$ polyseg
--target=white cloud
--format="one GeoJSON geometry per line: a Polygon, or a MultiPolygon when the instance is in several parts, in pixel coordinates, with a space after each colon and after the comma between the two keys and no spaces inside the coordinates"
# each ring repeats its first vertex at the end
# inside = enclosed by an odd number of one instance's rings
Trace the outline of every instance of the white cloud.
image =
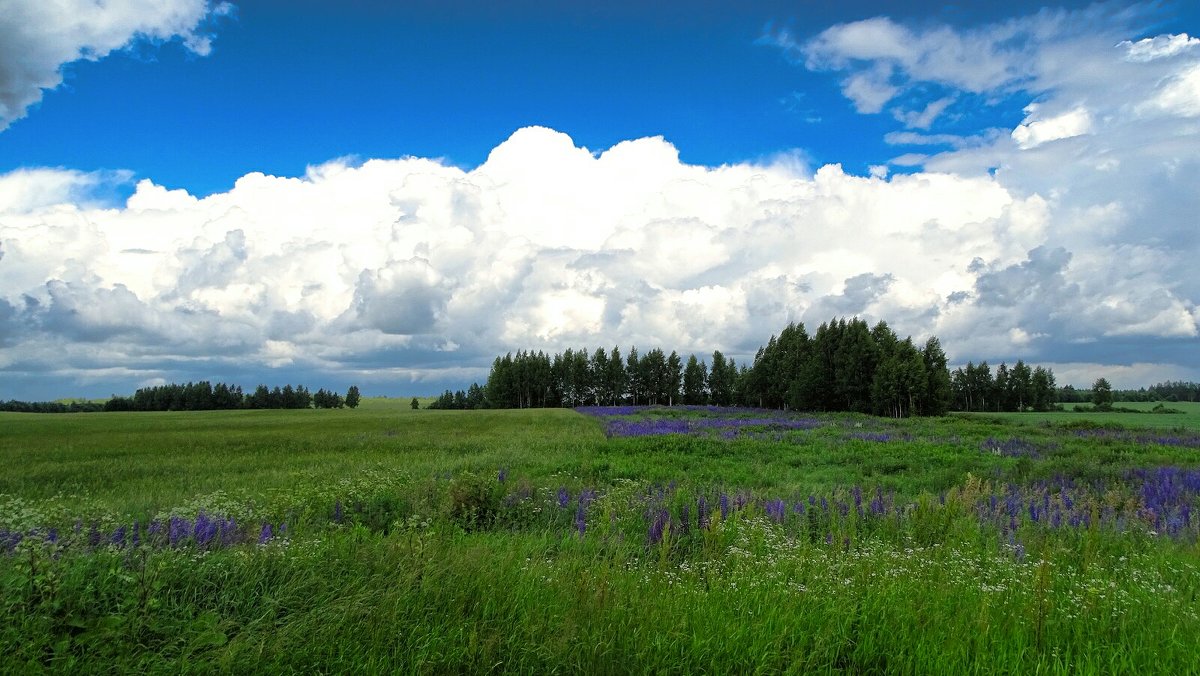
{"type": "Polygon", "coordinates": [[[944,97],[929,102],[921,111],[908,111],[896,109],[892,112],[895,118],[909,128],[927,130],[931,127],[933,123],[945,110],[954,101],[954,97],[944,97]]]}
{"type": "Polygon", "coordinates": [[[836,314],[886,318],[903,333],[937,333],[953,355],[1062,358],[1055,345],[1104,347],[1111,340],[1186,340],[1195,335],[1196,284],[1178,281],[1191,258],[1166,243],[1120,244],[1143,212],[1126,204],[1080,212],[1072,199],[1013,190],[998,176],[927,172],[905,175],[852,176],[833,164],[810,173],[785,162],[707,167],[682,164],[675,148],[661,138],[636,139],[593,153],[555,130],[527,127],[496,148],[481,167],[468,171],[422,159],[326,163],[295,179],[248,173],[229,191],[200,199],[143,179],[125,205],[102,207],[83,200],[97,177],[46,169],[0,177],[0,197],[14,180],[37,199],[0,201],[0,339],[8,373],[61,372],[83,381],[118,366],[137,378],[172,377],[185,365],[209,373],[281,368],[340,374],[385,373],[424,381],[464,373],[480,378],[494,354],[522,347],[552,350],[612,343],[705,352],[718,348],[741,360],[791,319],[819,323],[836,314]],[[1073,235],[1100,226],[1112,239],[1073,235]]]}
{"type": "Polygon", "coordinates": [[[1037,104],[1032,104],[1025,109],[1028,115],[1024,121],[1014,129],[1011,135],[1013,139],[1021,149],[1029,149],[1051,141],[1073,137],[1089,133],[1093,127],[1092,117],[1088,111],[1081,107],[1047,118],[1039,118],[1037,104]]]}
{"type": "Polygon", "coordinates": [[[1168,79],[1162,84],[1156,97],[1151,101],[1151,105],[1165,112],[1181,116],[1194,117],[1200,116],[1200,61],[1168,79]]]}
{"type": "Polygon", "coordinates": [[[1126,60],[1136,62],[1145,62],[1157,59],[1171,57],[1200,47],[1200,39],[1191,37],[1186,34],[1165,34],[1133,42],[1124,40],[1117,45],[1127,50],[1126,60]]]}
{"type": "Polygon", "coordinates": [[[957,148],[980,146],[989,141],[994,134],[989,130],[986,134],[975,136],[964,136],[952,134],[923,134],[915,132],[903,131],[890,132],[885,135],[884,142],[890,145],[944,145],[957,148]]]}
{"type": "Polygon", "coordinates": [[[163,41],[179,38],[187,49],[200,56],[211,52],[211,38],[202,28],[207,18],[232,12],[232,5],[223,2],[214,5],[208,0],[116,0],[100,3],[89,0],[0,0],[0,131],[27,114],[28,108],[41,100],[44,91],[52,90],[63,82],[63,65],[80,60],[98,60],[141,39],[163,41]]]}
{"type": "Polygon", "coordinates": [[[1200,172],[1200,41],[1187,35],[1160,35],[1132,41],[1127,36],[1143,34],[1158,10],[1150,5],[1119,6],[1108,2],[1080,10],[1050,10],[978,27],[910,26],[881,17],[832,27],[807,42],[777,34],[775,42],[809,69],[835,71],[848,98],[862,111],[862,97],[845,83],[886,73],[889,91],[877,90],[869,108],[875,112],[889,105],[897,120],[912,129],[929,107],[949,97],[979,95],[971,100],[988,106],[1024,105],[1024,119],[1011,130],[985,130],[967,136],[894,130],[883,139],[891,145],[948,147],[941,152],[903,154],[889,163],[954,176],[990,176],[1015,201],[992,227],[1030,246],[998,260],[982,256],[967,266],[969,281],[951,276],[937,320],[944,343],[972,355],[1011,360],[1035,354],[1048,363],[1151,364],[1160,373],[1194,371],[1194,356],[1200,334],[1200,279],[1191,263],[1200,252],[1195,214],[1200,212],[1200,192],[1193,187],[1200,172]],[[907,102],[903,110],[890,103],[898,98],[907,102]]]}
{"type": "Polygon", "coordinates": [[[1139,362],[1124,364],[1111,364],[1091,362],[1065,362],[1050,364],[1060,385],[1073,384],[1078,388],[1088,388],[1100,377],[1106,378],[1115,389],[1136,389],[1157,383],[1182,380],[1195,382],[1200,381],[1200,369],[1193,366],[1166,365],[1157,363],[1139,362]]]}
{"type": "Polygon", "coordinates": [[[890,70],[886,68],[877,68],[852,74],[843,81],[843,94],[854,102],[857,111],[861,113],[877,113],[901,90],[890,83],[890,70]]]}
{"type": "Polygon", "coordinates": [[[261,367],[280,365],[342,371],[360,362],[435,371],[453,362],[484,365],[493,353],[524,346],[558,349],[578,344],[641,344],[702,351],[758,343],[792,319],[825,320],[827,312],[926,312],[946,294],[972,283],[964,265],[973,258],[1012,260],[1036,239],[1008,224],[1023,206],[993,181],[934,174],[868,178],[847,175],[835,165],[810,173],[787,162],[707,167],[682,164],[674,147],[660,138],[635,139],[594,154],[552,129],[520,129],[471,172],[423,159],[371,160],[354,167],[338,162],[314,167],[300,179],[247,174],[229,191],[201,199],[142,180],[124,205],[104,208],[79,199],[75,186],[97,178],[49,169],[0,177],[0,196],[14,180],[41,198],[4,201],[0,219],[0,322],[10,369],[60,368],[65,360],[75,372],[118,365],[158,377],[178,360],[261,367]]]}
{"type": "MultiPolygon", "coordinates": [[[[918,29],[909,28],[884,16],[830,27],[811,40],[800,42],[784,31],[768,38],[811,70],[848,71],[849,75],[843,82],[843,93],[855,103],[860,112],[877,112],[893,97],[916,82],[933,82],[976,93],[1011,87],[1031,78],[1023,59],[1032,45],[1040,41],[1047,25],[1064,21],[1063,13],[1043,13],[1030,20],[1010,21],[968,31],[957,31],[946,26],[935,26],[918,29]]],[[[930,120],[942,111],[936,108],[930,112],[930,120]]],[[[924,121],[919,114],[912,119],[919,122],[924,121]]],[[[942,108],[950,102],[938,103],[942,108]]]]}

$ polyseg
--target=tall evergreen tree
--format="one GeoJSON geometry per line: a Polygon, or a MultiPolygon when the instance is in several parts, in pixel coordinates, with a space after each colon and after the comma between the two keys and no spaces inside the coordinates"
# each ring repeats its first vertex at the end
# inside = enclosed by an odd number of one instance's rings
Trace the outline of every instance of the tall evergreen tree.
{"type": "Polygon", "coordinates": [[[626,363],[626,374],[627,386],[631,404],[637,406],[642,400],[642,373],[640,360],[636,346],[630,348],[626,363]]]}
{"type": "Polygon", "coordinates": [[[729,406],[732,402],[733,383],[729,376],[725,356],[717,349],[712,356],[712,362],[708,376],[709,397],[712,404],[719,406],[729,406]]]}
{"type": "Polygon", "coordinates": [[[624,363],[618,346],[614,346],[610,353],[607,368],[607,389],[610,396],[608,403],[612,405],[618,405],[624,396],[627,388],[627,377],[624,363]]]}
{"type": "Polygon", "coordinates": [[[706,367],[693,355],[690,355],[683,372],[683,400],[686,405],[702,405],[707,403],[706,381],[707,377],[706,367]]]}
{"type": "Polygon", "coordinates": [[[926,342],[922,351],[926,393],[925,392],[926,406],[925,415],[939,416],[944,415],[949,411],[953,398],[950,375],[948,371],[947,358],[941,347],[940,342],[936,337],[930,337],[926,342]]]}

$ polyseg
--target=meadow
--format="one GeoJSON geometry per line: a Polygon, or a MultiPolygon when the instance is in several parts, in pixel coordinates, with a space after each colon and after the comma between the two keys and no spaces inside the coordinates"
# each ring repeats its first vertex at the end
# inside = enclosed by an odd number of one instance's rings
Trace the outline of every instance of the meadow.
{"type": "Polygon", "coordinates": [[[0,671],[22,672],[400,671],[404,672],[787,673],[1200,673],[1199,570],[1200,428],[1191,415],[1081,414],[894,419],[739,409],[607,407],[572,410],[411,411],[407,399],[367,399],[358,410],[0,415],[0,671]]]}
{"type": "Polygon", "coordinates": [[[1180,412],[1163,414],[1151,413],[1155,406],[1160,406],[1160,402],[1119,402],[1114,405],[1119,408],[1144,411],[1144,413],[1112,412],[1077,412],[1072,409],[1074,404],[1064,404],[1065,411],[1010,413],[971,413],[970,416],[1025,422],[1037,421],[1058,424],[1070,424],[1082,421],[1089,421],[1101,424],[1112,424],[1136,427],[1150,427],[1167,429],[1178,428],[1200,430],[1200,402],[1161,402],[1161,406],[1180,412]]]}

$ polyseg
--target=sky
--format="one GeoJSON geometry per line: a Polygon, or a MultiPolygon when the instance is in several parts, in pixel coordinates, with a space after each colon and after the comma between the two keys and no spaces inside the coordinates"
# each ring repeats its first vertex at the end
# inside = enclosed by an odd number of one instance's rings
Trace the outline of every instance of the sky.
{"type": "Polygon", "coordinates": [[[939,337],[953,364],[1023,360],[1052,367],[1060,383],[1085,387],[1102,375],[1121,388],[1200,378],[1200,241],[1200,6],[1194,2],[1086,3],[705,2],[665,3],[310,2],[171,0],[0,0],[0,399],[103,397],[148,385],[201,379],[342,388],[356,382],[366,394],[429,394],[483,380],[494,355],[522,349],[661,347],[704,356],[718,349],[742,363],[791,320],[813,328],[835,316],[885,320],[903,335],[939,337]]]}

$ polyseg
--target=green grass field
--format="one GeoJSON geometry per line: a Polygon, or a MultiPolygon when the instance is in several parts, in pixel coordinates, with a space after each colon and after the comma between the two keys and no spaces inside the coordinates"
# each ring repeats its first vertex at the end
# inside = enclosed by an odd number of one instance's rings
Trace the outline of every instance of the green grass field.
{"type": "Polygon", "coordinates": [[[994,418],[1019,422],[1042,421],[1057,424],[1068,424],[1081,420],[1135,427],[1149,427],[1167,429],[1175,428],[1193,430],[1200,430],[1200,402],[1163,402],[1163,406],[1181,411],[1181,414],[1154,414],[1148,413],[1159,403],[1135,402],[1116,402],[1114,407],[1142,410],[1148,412],[1143,414],[1119,412],[1076,412],[1071,410],[1072,404],[1064,404],[1065,411],[1057,412],[991,413],[980,413],[962,414],[987,418],[994,418]]]}
{"type": "Polygon", "coordinates": [[[1193,420],[1195,415],[1127,415],[1150,427],[1131,427],[1121,414],[1034,414],[894,420],[849,415],[799,416],[664,410],[598,417],[567,411],[411,411],[407,399],[369,399],[358,410],[38,415],[0,414],[0,644],[5,671],[208,672],[493,672],[1197,673],[1199,551],[1192,512],[1200,486],[1200,438],[1194,424],[1157,426],[1159,418],[1193,420]],[[613,437],[612,420],[687,426],[687,434],[613,437]]]}

